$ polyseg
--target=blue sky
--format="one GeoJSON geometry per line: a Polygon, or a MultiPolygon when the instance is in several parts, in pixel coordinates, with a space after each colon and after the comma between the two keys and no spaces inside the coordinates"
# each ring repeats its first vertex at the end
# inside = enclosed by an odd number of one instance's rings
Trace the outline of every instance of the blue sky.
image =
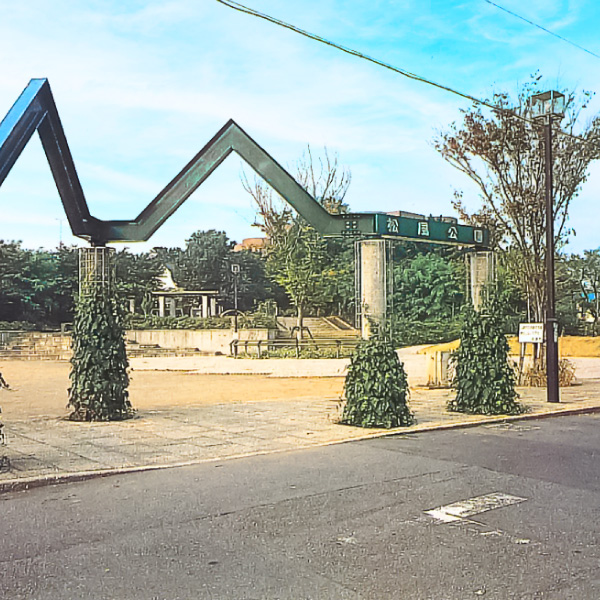
{"type": "MultiPolygon", "coordinates": [[[[327,146],[353,174],[347,200],[353,210],[400,210],[436,214],[452,214],[453,189],[462,189],[470,206],[478,206],[477,191],[466,177],[447,165],[431,146],[435,133],[449,125],[469,103],[455,96],[408,79],[258,19],[234,11],[213,0],[135,1],[46,0],[0,1],[0,118],[5,115],[31,77],[48,77],[93,216],[107,219],[134,218],[230,117],[234,120],[290,171],[309,143],[314,151],[327,146]]],[[[394,65],[482,98],[497,90],[515,91],[538,68],[550,86],[600,91],[600,60],[508,15],[483,0],[311,0],[295,1],[245,0],[249,6],[394,65]]],[[[55,247],[59,241],[74,243],[36,134],[0,189],[1,221],[0,239],[21,239],[26,247],[55,247]]],[[[240,184],[241,160],[232,155],[149,241],[134,248],[181,245],[195,229],[222,229],[234,240],[255,236],[253,203],[240,184]]],[[[498,3],[599,54],[600,4],[592,0],[499,0],[498,3]]],[[[600,246],[595,219],[600,189],[600,163],[593,165],[587,183],[572,204],[570,224],[577,232],[568,249],[574,253],[600,246]]],[[[596,97],[587,114],[600,113],[600,97],[596,97]]]]}

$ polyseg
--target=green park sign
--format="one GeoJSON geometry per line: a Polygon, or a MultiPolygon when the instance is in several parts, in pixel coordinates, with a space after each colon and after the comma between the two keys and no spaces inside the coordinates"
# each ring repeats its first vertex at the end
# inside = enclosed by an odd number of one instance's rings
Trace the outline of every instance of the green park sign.
{"type": "Polygon", "coordinates": [[[323,234],[331,237],[343,236],[362,236],[430,243],[458,245],[485,248],[489,247],[489,231],[484,228],[459,224],[455,218],[439,216],[426,216],[399,211],[392,213],[352,213],[341,215],[343,222],[343,228],[339,231],[331,229],[323,234]]]}

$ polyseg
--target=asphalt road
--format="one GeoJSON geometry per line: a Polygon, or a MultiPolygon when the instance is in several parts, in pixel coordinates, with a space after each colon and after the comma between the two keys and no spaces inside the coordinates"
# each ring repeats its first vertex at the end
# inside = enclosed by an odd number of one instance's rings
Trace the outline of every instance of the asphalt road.
{"type": "Polygon", "coordinates": [[[600,416],[584,415],[349,443],[335,446],[41,488],[0,496],[0,597],[7,600],[34,599],[171,600],[180,599],[357,599],[464,600],[472,598],[499,599],[600,599],[600,416]]]}

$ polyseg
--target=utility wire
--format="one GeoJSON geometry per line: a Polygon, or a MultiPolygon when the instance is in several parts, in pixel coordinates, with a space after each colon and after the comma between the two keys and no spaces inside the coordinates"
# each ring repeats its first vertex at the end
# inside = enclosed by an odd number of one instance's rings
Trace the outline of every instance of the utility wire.
{"type": "MultiPolygon", "coordinates": [[[[463,92],[454,89],[442,84],[437,83],[426,78],[410,72],[404,69],[394,66],[350,48],[335,43],[315,34],[310,33],[295,26],[265,14],[259,12],[232,0],[217,0],[217,2],[243,13],[258,17],[314,40],[335,48],[349,54],[368,61],[400,74],[408,78],[431,85],[442,90],[447,91],[476,103],[495,110],[511,112],[463,92]]],[[[527,119],[518,115],[514,116],[528,122],[532,122],[527,119]]]]}
{"type": "MultiPolygon", "coordinates": [[[[369,56],[358,51],[341,45],[301,29],[293,25],[255,10],[232,0],[215,0],[223,5],[243,13],[260,18],[306,37],[342,51],[353,56],[363,59],[413,80],[421,82],[451,93],[497,112],[502,112],[535,127],[541,127],[540,123],[516,113],[512,110],[501,107],[475,97],[467,93],[459,91],[446,85],[435,82],[424,77],[369,56]]],[[[559,129],[556,133],[573,139],[600,150],[600,146],[582,138],[559,129]]]]}
{"type": "Polygon", "coordinates": [[[600,55],[599,55],[572,41],[518,14],[490,0],[484,0],[489,4],[507,13],[512,16],[517,18],[549,34],[599,59],[600,59],[600,55]]]}

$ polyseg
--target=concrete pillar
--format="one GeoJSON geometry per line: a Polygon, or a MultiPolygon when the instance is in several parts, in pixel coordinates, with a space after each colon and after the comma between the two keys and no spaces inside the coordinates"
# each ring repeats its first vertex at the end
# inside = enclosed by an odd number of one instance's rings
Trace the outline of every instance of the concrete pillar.
{"type": "Polygon", "coordinates": [[[492,282],[495,276],[494,269],[494,254],[490,251],[478,251],[467,254],[471,298],[475,310],[480,310],[484,298],[482,293],[485,286],[492,282]]]}
{"type": "Polygon", "coordinates": [[[158,299],[158,305],[159,317],[164,317],[165,315],[165,297],[159,294],[158,299]]]}
{"type": "Polygon", "coordinates": [[[205,294],[202,297],[202,311],[201,315],[204,319],[208,317],[208,298],[205,294]]]}
{"type": "Polygon", "coordinates": [[[216,307],[216,299],[214,296],[210,298],[210,316],[216,316],[217,312],[216,307]]]}
{"type": "Polygon", "coordinates": [[[363,338],[368,339],[374,334],[373,325],[381,326],[385,323],[387,300],[387,283],[386,244],[385,240],[362,240],[360,244],[360,291],[361,313],[361,332],[363,338]]]}

